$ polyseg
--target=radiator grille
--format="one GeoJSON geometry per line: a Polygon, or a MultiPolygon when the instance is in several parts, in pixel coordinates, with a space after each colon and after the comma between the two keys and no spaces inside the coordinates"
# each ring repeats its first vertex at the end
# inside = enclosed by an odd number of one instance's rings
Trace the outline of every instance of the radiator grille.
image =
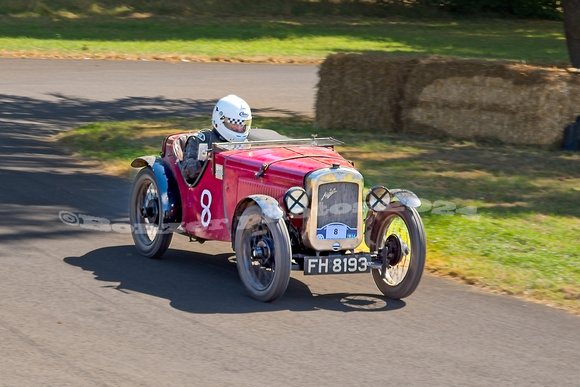
{"type": "Polygon", "coordinates": [[[362,175],[356,170],[346,167],[323,168],[310,172],[305,179],[305,190],[311,194],[311,212],[306,216],[302,235],[303,241],[306,247],[319,251],[341,251],[355,249],[362,241],[363,236],[362,211],[362,189],[364,184],[362,175]]]}
{"type": "Polygon", "coordinates": [[[357,226],[359,207],[359,185],[355,183],[345,182],[334,182],[320,185],[318,192],[318,202],[317,229],[325,226],[331,223],[342,223],[355,230],[357,226]]]}

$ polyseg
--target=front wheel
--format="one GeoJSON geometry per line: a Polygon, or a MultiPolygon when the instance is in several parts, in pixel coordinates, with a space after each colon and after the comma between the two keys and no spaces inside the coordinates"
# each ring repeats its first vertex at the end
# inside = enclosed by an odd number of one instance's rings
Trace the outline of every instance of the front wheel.
{"type": "Polygon", "coordinates": [[[139,172],[134,181],[131,194],[130,207],[130,219],[132,227],[132,234],[137,250],[145,256],[152,258],[159,258],[165,253],[169,246],[173,235],[164,224],[160,190],[156,177],[151,169],[146,167],[139,172]]]}
{"type": "Polygon", "coordinates": [[[372,227],[370,247],[371,251],[378,251],[383,260],[382,269],[372,269],[372,276],[379,290],[387,297],[397,299],[407,297],[412,294],[419,284],[425,264],[426,256],[426,243],[425,230],[419,214],[415,209],[406,207],[399,202],[394,202],[387,211],[377,213],[372,227]]]}
{"type": "Polygon", "coordinates": [[[274,301],[283,295],[289,283],[291,267],[291,249],[290,240],[287,228],[282,219],[273,220],[265,217],[259,205],[251,205],[243,211],[235,233],[235,248],[238,272],[241,280],[249,294],[256,299],[267,302],[274,301]]]}

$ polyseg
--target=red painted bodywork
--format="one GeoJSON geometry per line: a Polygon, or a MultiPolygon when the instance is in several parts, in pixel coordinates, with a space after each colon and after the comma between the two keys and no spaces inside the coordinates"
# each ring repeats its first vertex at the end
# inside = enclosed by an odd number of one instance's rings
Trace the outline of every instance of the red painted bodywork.
{"type": "Polygon", "coordinates": [[[251,149],[227,150],[217,150],[210,156],[208,164],[201,178],[194,187],[190,187],[182,177],[178,160],[174,152],[174,143],[183,133],[168,136],[163,145],[163,157],[168,163],[175,177],[180,191],[182,206],[182,218],[181,227],[194,237],[210,240],[231,241],[230,231],[234,213],[238,203],[252,194],[263,194],[275,198],[283,209],[283,197],[288,188],[296,186],[304,187],[304,177],[311,171],[337,164],[348,167],[353,167],[352,163],[345,159],[331,147],[292,145],[266,147],[262,145],[251,149]],[[256,177],[256,173],[267,163],[272,163],[261,177],[256,177]],[[216,177],[216,165],[223,165],[223,179],[216,177]]]}

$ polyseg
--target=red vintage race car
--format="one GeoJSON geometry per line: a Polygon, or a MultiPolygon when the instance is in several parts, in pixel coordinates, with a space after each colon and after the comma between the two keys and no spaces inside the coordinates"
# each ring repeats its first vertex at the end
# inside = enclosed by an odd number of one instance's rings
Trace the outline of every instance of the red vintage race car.
{"type": "Polygon", "coordinates": [[[202,243],[207,240],[230,242],[235,252],[239,277],[251,296],[261,301],[272,301],[283,295],[289,282],[291,270],[299,270],[306,274],[336,274],[370,272],[377,286],[385,296],[397,299],[410,296],[419,284],[425,264],[426,246],[424,226],[416,209],[422,203],[411,191],[377,186],[364,193],[363,178],[351,162],[341,156],[333,147],[342,143],[332,138],[289,139],[267,129],[254,129],[247,141],[240,143],[215,143],[209,152],[203,171],[192,185],[181,175],[180,164],[186,140],[195,133],[179,133],[166,137],[159,156],[146,156],[135,159],[131,165],[141,169],[134,180],[130,202],[130,217],[135,245],[143,255],[159,259],[168,249],[174,233],[182,234],[202,243]]]}

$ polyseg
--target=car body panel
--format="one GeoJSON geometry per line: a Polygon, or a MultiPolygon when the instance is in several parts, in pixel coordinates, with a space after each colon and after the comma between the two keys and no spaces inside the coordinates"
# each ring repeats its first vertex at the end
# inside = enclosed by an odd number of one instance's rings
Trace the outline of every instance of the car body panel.
{"type": "MultiPolygon", "coordinates": [[[[171,171],[180,193],[182,217],[179,230],[199,239],[231,241],[231,230],[235,209],[241,200],[252,195],[264,195],[274,198],[282,208],[283,195],[291,187],[304,185],[304,176],[313,171],[334,166],[353,168],[353,164],[344,158],[331,147],[324,147],[312,145],[295,145],[225,150],[215,148],[211,153],[201,177],[193,186],[187,183],[181,173],[176,144],[181,140],[181,147],[185,145],[184,138],[193,134],[188,132],[174,134],[165,139],[162,149],[163,162],[171,171]],[[262,174],[257,174],[266,167],[262,174]]],[[[299,218],[293,223],[300,224],[299,218]]]]}

